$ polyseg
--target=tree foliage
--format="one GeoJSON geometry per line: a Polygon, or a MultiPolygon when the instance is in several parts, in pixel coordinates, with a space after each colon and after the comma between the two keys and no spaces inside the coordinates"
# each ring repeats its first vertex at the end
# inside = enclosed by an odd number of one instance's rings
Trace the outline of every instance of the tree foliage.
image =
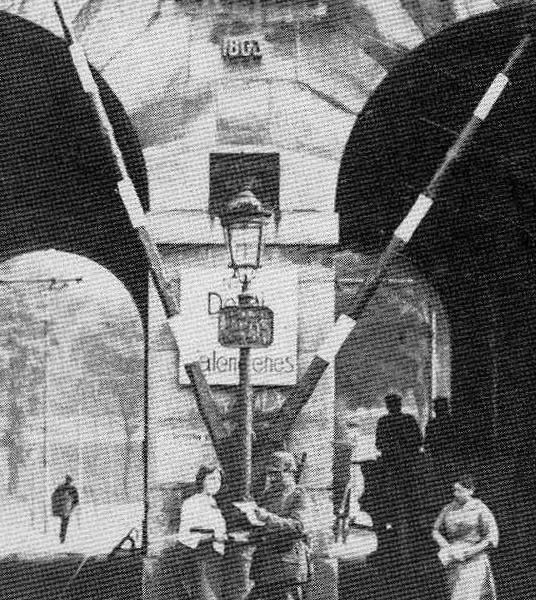
{"type": "MultiPolygon", "coordinates": [[[[357,330],[353,332],[348,341],[341,350],[337,359],[336,373],[338,393],[345,398],[347,407],[352,410],[360,406],[374,406],[385,393],[393,389],[414,394],[418,407],[425,405],[429,388],[429,368],[431,357],[431,333],[430,310],[425,299],[421,298],[416,289],[408,285],[385,285],[381,290],[368,309],[357,330]]],[[[347,302],[350,307],[355,293],[346,293],[346,299],[341,302],[342,313],[347,302]]]]}
{"type": "MultiPolygon", "coordinates": [[[[19,283],[0,286],[0,448],[4,448],[9,470],[9,493],[16,493],[21,469],[28,461],[33,446],[42,444],[45,402],[50,410],[49,418],[55,422],[74,423],[85,439],[94,437],[94,424],[106,423],[110,430],[118,430],[116,444],[123,444],[124,469],[123,486],[127,491],[133,448],[133,437],[142,424],[143,396],[143,333],[138,315],[128,294],[117,282],[102,289],[91,280],[95,275],[95,264],[88,270],[85,259],[72,259],[76,264],[72,268],[84,271],[87,281],[79,285],[73,280],[68,283],[50,282],[50,272],[56,270],[66,261],[65,256],[57,253],[61,259],[61,265],[57,255],[34,261],[30,270],[26,263],[4,267],[8,279],[20,279],[19,283]]],[[[54,439],[55,448],[61,447],[63,441],[54,439]]]]}

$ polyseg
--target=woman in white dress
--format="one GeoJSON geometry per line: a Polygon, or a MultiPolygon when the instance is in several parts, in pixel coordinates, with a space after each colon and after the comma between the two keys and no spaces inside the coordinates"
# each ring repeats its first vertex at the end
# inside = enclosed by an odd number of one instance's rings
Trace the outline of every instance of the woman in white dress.
{"type": "Polygon", "coordinates": [[[496,600],[495,585],[487,550],[497,547],[499,535],[495,518],[487,506],[480,500],[473,497],[475,487],[471,475],[463,475],[453,484],[454,500],[444,507],[435,522],[432,535],[440,548],[438,556],[446,571],[451,600],[496,600]]]}

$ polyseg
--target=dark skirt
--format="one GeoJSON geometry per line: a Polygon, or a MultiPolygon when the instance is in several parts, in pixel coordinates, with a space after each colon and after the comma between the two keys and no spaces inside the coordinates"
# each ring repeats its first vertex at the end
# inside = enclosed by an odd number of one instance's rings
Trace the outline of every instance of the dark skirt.
{"type": "Polygon", "coordinates": [[[164,551],[161,557],[159,595],[160,599],[201,600],[221,600],[222,566],[222,557],[213,550],[211,546],[204,545],[194,550],[186,547],[181,544],[176,544],[173,548],[169,548],[164,551]]]}

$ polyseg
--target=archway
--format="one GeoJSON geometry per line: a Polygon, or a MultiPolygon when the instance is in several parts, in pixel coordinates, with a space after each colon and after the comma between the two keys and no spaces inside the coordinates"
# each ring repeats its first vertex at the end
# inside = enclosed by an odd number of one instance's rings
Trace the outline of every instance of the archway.
{"type": "Polygon", "coordinates": [[[13,258],[0,266],[0,299],[3,309],[0,318],[1,377],[2,385],[0,452],[4,477],[0,484],[4,513],[2,548],[4,553],[47,554],[66,551],[91,554],[108,553],[131,527],[136,527],[140,533],[143,519],[143,481],[144,335],[141,319],[129,293],[115,277],[94,262],[76,255],[50,250],[31,253],[13,258]],[[59,521],[51,513],[51,493],[67,474],[71,476],[78,491],[80,503],[73,512],[64,545],[58,541],[59,521]]]}
{"type": "MultiPolygon", "coordinates": [[[[349,441],[355,446],[354,459],[366,460],[376,458],[374,433],[377,420],[385,410],[383,399],[387,393],[396,392],[403,396],[403,410],[414,416],[423,432],[433,410],[432,399],[438,396],[450,397],[450,342],[449,327],[443,307],[435,291],[409,262],[400,258],[370,304],[360,327],[353,332],[339,352],[335,362],[336,440],[349,441]]],[[[370,266],[368,258],[349,252],[342,252],[336,258],[336,315],[348,313],[363,285],[370,266]]]]}
{"type": "MultiPolygon", "coordinates": [[[[0,50],[3,56],[0,73],[3,83],[0,104],[4,118],[3,134],[0,140],[1,204],[0,225],[2,232],[0,261],[20,254],[53,248],[92,259],[115,275],[129,291],[138,309],[147,338],[148,269],[145,253],[132,227],[117,191],[118,174],[109,146],[102,136],[99,123],[78,79],[65,42],[39,26],[2,11],[0,15],[0,50]]],[[[93,72],[129,173],[144,209],[148,210],[148,186],[144,160],[136,135],[119,101],[99,74],[93,72]]],[[[145,513],[148,513],[148,491],[147,444],[144,440],[145,513]]],[[[145,518],[142,539],[143,549],[147,548],[147,524],[145,518]]],[[[144,364],[145,390],[147,385],[147,347],[144,364]]],[[[145,413],[149,410],[145,391],[145,413]]]]}
{"type": "MultiPolygon", "coordinates": [[[[441,197],[417,231],[406,251],[437,291],[445,307],[451,329],[453,414],[462,434],[462,451],[481,475],[481,494],[498,513],[504,532],[500,560],[517,567],[500,578],[501,589],[513,597],[526,597],[530,586],[528,548],[533,548],[534,424],[536,411],[533,400],[536,366],[532,347],[536,338],[534,290],[534,142],[535,108],[534,67],[535,49],[533,44],[513,74],[507,95],[496,105],[467,155],[455,166],[442,190],[441,197]]],[[[483,94],[523,34],[524,8],[492,12],[453,26],[410,53],[381,83],[357,120],[345,150],[339,177],[337,206],[341,219],[341,241],[344,247],[373,253],[381,249],[429,179],[483,94]]]]}

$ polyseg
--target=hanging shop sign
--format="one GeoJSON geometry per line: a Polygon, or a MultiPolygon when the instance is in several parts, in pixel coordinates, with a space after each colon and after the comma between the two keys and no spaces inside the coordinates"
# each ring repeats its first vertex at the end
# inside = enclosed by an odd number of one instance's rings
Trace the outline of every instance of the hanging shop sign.
{"type": "Polygon", "coordinates": [[[239,37],[225,37],[222,42],[222,57],[227,61],[231,62],[240,61],[259,61],[262,57],[261,43],[260,39],[239,37]]]}
{"type": "MultiPolygon", "coordinates": [[[[219,322],[223,315],[232,320],[241,316],[238,301],[240,285],[221,269],[191,269],[181,273],[181,292],[180,296],[181,314],[179,322],[179,383],[188,385],[190,382],[183,365],[198,361],[209,384],[238,385],[238,371],[239,353],[236,347],[228,347],[226,343],[237,344],[237,339],[232,330],[241,338],[240,323],[231,322],[229,330],[233,339],[219,338],[219,322]]],[[[261,308],[255,318],[249,320],[249,324],[255,322],[258,326],[251,338],[254,342],[251,354],[251,385],[293,385],[297,382],[297,273],[294,269],[272,270],[264,266],[257,274],[249,290],[255,299],[255,305],[261,308]],[[265,333],[273,327],[273,337],[265,333]]]]}
{"type": "Polygon", "coordinates": [[[219,322],[218,341],[223,346],[239,348],[244,347],[254,348],[259,347],[269,347],[273,341],[273,324],[274,316],[273,311],[268,307],[253,303],[249,305],[230,305],[222,307],[219,312],[219,322]]]}

